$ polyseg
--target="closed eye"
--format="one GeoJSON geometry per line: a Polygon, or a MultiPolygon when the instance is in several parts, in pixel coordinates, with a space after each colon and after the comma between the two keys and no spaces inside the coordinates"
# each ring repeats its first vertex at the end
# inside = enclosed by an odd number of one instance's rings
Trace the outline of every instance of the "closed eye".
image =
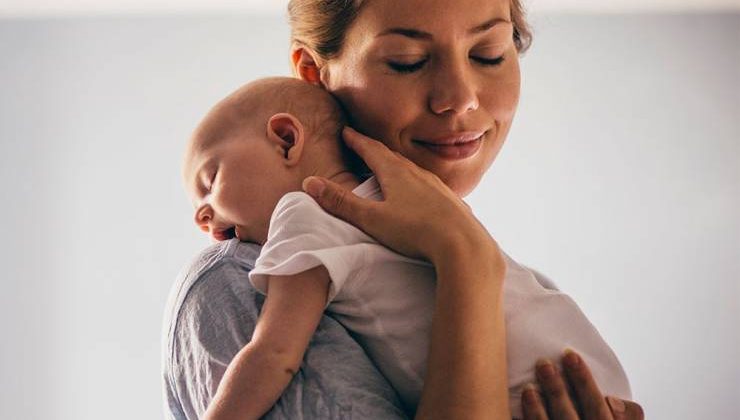
{"type": "Polygon", "coordinates": [[[215,182],[216,177],[218,173],[217,169],[213,171],[213,172],[208,178],[208,180],[205,186],[207,192],[210,193],[212,189],[215,182]]]}
{"type": "Polygon", "coordinates": [[[488,66],[496,66],[500,64],[504,61],[504,57],[503,55],[495,58],[477,57],[470,57],[474,60],[480,64],[488,66]]]}
{"type": "Polygon", "coordinates": [[[421,69],[425,65],[429,58],[426,58],[413,63],[402,63],[389,61],[387,64],[391,69],[399,73],[411,73],[421,69]]]}
{"type": "MultiPolygon", "coordinates": [[[[388,61],[387,64],[393,71],[400,73],[413,73],[423,68],[428,61],[428,57],[413,63],[404,63],[388,61]]],[[[504,60],[503,54],[502,56],[491,58],[476,56],[471,56],[471,59],[484,66],[499,66],[504,60]]]]}

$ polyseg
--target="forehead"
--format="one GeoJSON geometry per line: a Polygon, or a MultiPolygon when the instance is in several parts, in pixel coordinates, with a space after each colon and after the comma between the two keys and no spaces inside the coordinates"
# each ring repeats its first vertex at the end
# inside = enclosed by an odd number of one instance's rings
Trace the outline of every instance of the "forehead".
{"type": "Polygon", "coordinates": [[[223,101],[212,108],[194,131],[188,143],[185,158],[184,173],[192,171],[207,158],[213,159],[217,157],[230,147],[229,143],[240,139],[244,140],[249,136],[248,132],[255,124],[251,114],[240,112],[231,102],[223,101]]]}
{"type": "Polygon", "coordinates": [[[473,28],[493,18],[500,18],[510,21],[510,4],[508,0],[367,0],[362,9],[356,21],[357,26],[363,27],[367,30],[380,31],[395,27],[402,28],[412,28],[431,33],[436,36],[455,35],[473,28]]]}

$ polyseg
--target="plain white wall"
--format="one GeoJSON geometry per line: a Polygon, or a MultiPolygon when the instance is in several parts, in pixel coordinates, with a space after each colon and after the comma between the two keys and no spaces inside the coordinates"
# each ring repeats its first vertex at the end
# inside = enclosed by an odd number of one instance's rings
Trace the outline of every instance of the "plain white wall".
{"type": "MultiPolygon", "coordinates": [[[[495,166],[469,201],[509,255],[549,275],[575,298],[620,356],[631,378],[635,394],[652,419],[735,418],[740,398],[740,219],[740,14],[725,15],[533,16],[536,44],[523,60],[523,94],[515,125],[495,166]]],[[[213,103],[245,81],[263,75],[288,74],[287,26],[282,17],[217,16],[121,19],[0,20],[0,187],[3,191],[1,264],[5,269],[0,297],[0,326],[5,336],[0,351],[0,418],[44,419],[161,418],[160,375],[160,324],[166,296],[177,271],[208,242],[194,227],[178,174],[183,144],[196,122],[213,103]]]]}

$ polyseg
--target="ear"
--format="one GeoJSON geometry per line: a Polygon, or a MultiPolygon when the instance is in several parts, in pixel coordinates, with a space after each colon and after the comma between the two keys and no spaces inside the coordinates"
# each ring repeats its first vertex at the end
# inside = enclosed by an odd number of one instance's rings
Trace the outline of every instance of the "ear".
{"type": "Polygon", "coordinates": [[[295,166],[301,159],[305,143],[305,133],[304,128],[299,120],[291,114],[287,113],[280,113],[272,116],[267,123],[267,138],[284,158],[286,166],[295,166]]]}
{"type": "Polygon", "coordinates": [[[310,50],[304,46],[298,45],[294,45],[291,57],[295,76],[300,79],[315,85],[319,85],[323,86],[321,79],[321,69],[318,61],[310,50]]]}

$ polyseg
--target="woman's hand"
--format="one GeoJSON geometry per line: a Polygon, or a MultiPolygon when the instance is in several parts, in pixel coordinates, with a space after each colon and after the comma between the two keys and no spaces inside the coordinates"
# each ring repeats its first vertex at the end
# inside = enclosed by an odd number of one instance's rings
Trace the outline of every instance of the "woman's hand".
{"type": "Polygon", "coordinates": [[[544,360],[538,363],[536,369],[538,382],[545,400],[544,402],[533,386],[526,388],[522,395],[522,407],[525,420],[644,420],[644,415],[641,406],[635,402],[622,400],[611,396],[604,397],[601,393],[588,368],[583,360],[577,353],[567,350],[562,359],[565,375],[565,379],[550,361],[544,360]]]}
{"type": "Polygon", "coordinates": [[[327,180],[308,177],[302,186],[327,211],[355,225],[389,248],[413,258],[425,258],[434,264],[436,277],[436,295],[425,381],[415,418],[422,419],[458,418],[462,419],[495,418],[510,418],[507,389],[505,325],[502,298],[506,265],[498,245],[473,215],[469,207],[435,175],[419,167],[399,154],[391,151],[381,143],[349,129],[344,130],[345,143],[362,158],[377,178],[383,193],[384,202],[363,199],[327,180]]]}
{"type": "Polygon", "coordinates": [[[493,255],[500,254],[497,246],[485,229],[473,215],[469,207],[434,174],[417,166],[399,153],[391,151],[383,143],[362,135],[347,126],[343,133],[345,143],[363,159],[377,178],[385,199],[380,202],[361,198],[336,184],[323,178],[307,177],[302,186],[326,211],[358,227],[386,246],[412,258],[423,258],[433,262],[447,251],[451,243],[492,244],[493,255]]]}

